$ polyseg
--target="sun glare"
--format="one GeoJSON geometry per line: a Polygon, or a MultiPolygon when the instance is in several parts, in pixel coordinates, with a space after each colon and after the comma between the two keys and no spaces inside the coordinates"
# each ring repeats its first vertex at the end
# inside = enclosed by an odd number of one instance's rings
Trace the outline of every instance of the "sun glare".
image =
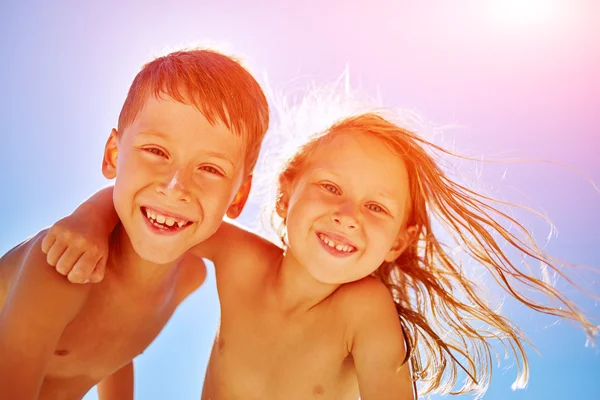
{"type": "Polygon", "coordinates": [[[561,15],[559,4],[561,0],[488,0],[488,11],[493,19],[499,22],[514,25],[533,25],[549,23],[557,19],[561,15]]]}

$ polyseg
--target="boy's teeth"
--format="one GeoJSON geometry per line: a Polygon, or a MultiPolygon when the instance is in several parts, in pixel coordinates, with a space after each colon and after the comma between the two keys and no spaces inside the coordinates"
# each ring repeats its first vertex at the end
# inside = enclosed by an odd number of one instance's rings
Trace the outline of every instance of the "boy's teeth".
{"type": "Polygon", "coordinates": [[[158,214],[146,208],[146,214],[148,218],[160,224],[163,224],[172,227],[176,224],[180,228],[187,224],[187,221],[183,220],[178,220],[174,218],[158,214]]]}

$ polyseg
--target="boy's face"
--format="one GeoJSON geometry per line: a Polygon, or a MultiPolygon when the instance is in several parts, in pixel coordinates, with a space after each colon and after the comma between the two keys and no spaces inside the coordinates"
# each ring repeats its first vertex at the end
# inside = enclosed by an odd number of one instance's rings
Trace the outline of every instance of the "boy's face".
{"type": "Polygon", "coordinates": [[[304,266],[315,279],[323,283],[338,284],[358,280],[370,274],[385,261],[393,261],[403,250],[410,234],[404,226],[409,195],[408,175],[404,162],[381,141],[363,134],[347,134],[335,137],[311,154],[306,170],[302,171],[289,191],[289,200],[287,210],[287,226],[289,249],[300,264],[304,266]]]}
{"type": "Polygon", "coordinates": [[[115,208],[136,252],[145,260],[161,264],[174,261],[190,248],[206,239],[217,230],[226,212],[233,217],[237,217],[248,195],[250,180],[244,174],[245,144],[243,138],[233,133],[220,123],[213,126],[194,106],[180,103],[164,94],[159,100],[152,95],[147,99],[144,106],[130,126],[120,133],[113,130],[106,146],[103,167],[104,175],[109,179],[115,177],[114,200],[115,208]]]}

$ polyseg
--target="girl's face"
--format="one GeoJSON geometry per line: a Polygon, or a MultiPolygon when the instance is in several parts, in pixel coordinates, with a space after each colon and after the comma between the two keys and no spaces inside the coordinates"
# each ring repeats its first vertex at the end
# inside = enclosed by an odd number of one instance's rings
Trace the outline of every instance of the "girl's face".
{"type": "Polygon", "coordinates": [[[369,275],[379,267],[383,261],[393,261],[404,249],[408,237],[404,226],[409,198],[409,185],[408,174],[403,160],[380,140],[359,132],[349,132],[337,135],[319,147],[310,157],[304,169],[288,187],[283,187],[289,246],[288,251],[318,281],[331,284],[340,284],[357,280],[369,275]]]}

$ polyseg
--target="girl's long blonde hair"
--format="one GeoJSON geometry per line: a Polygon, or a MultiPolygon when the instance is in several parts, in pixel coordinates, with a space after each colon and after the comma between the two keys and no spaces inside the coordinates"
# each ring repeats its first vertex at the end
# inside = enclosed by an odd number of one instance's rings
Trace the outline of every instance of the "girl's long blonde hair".
{"type": "Polygon", "coordinates": [[[382,141],[404,160],[409,174],[411,201],[407,225],[418,227],[416,238],[396,261],[383,264],[372,274],[388,287],[395,303],[409,350],[407,356],[420,387],[421,394],[434,392],[455,394],[473,392],[479,396],[487,390],[491,376],[494,351],[490,339],[498,339],[508,353],[512,353],[518,367],[517,387],[523,387],[528,380],[529,368],[524,346],[526,339],[516,326],[489,305],[475,281],[467,277],[460,261],[433,233],[431,216],[441,224],[464,253],[484,267],[506,293],[533,310],[579,323],[590,338],[597,334],[597,327],[588,320],[573,302],[551,284],[550,280],[537,278],[530,270],[524,271],[508,257],[507,251],[500,247],[499,240],[503,240],[519,252],[541,263],[543,267],[573,283],[560,269],[563,265],[542,252],[526,228],[513,217],[499,209],[510,204],[485,196],[449,178],[435,160],[435,153],[454,154],[373,113],[364,113],[341,120],[300,147],[279,175],[279,183],[292,181],[303,169],[314,150],[334,136],[363,132],[382,141]],[[549,306],[522,292],[521,286],[548,297],[549,306]],[[463,386],[456,388],[461,369],[468,375],[463,386]],[[510,224],[518,233],[513,233],[498,221],[510,224]]]}

